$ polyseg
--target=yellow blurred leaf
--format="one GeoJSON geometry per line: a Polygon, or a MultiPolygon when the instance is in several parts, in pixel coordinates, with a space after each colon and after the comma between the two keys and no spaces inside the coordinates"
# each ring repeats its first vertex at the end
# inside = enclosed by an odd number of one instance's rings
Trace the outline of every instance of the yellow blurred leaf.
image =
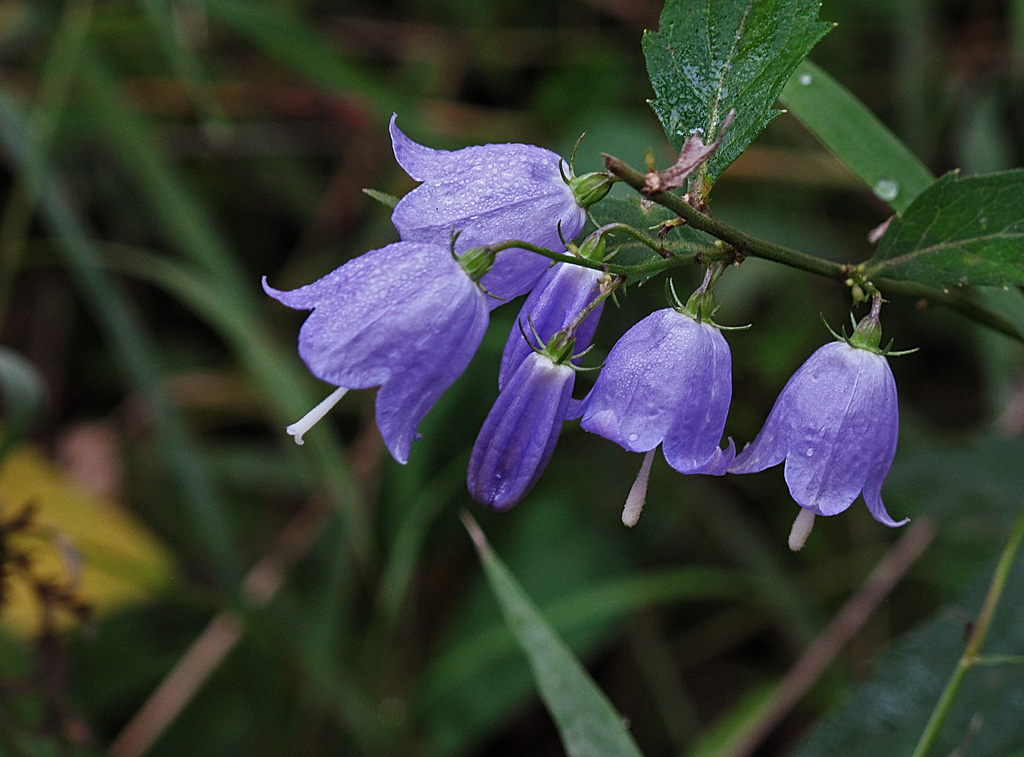
{"type": "MultiPolygon", "coordinates": [[[[127,511],[84,490],[34,448],[23,446],[8,454],[0,467],[0,523],[7,523],[20,514],[29,503],[34,509],[31,525],[7,535],[7,553],[28,553],[30,561],[28,570],[33,577],[66,586],[98,616],[109,610],[147,599],[171,579],[174,565],[166,548],[127,511]]],[[[38,633],[41,621],[40,606],[20,569],[9,573],[5,590],[6,601],[0,612],[0,624],[24,636],[38,633]]]]}

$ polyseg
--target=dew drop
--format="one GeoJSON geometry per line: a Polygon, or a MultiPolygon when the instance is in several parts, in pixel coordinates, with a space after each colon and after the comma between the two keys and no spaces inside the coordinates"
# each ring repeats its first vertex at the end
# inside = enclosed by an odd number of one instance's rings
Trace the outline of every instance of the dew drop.
{"type": "Polygon", "coordinates": [[[813,76],[808,73],[804,73],[799,76],[798,80],[801,85],[805,86],[809,86],[813,81],[813,76]]]}
{"type": "Polygon", "coordinates": [[[808,457],[812,457],[814,453],[814,452],[813,448],[809,447],[808,447],[805,452],[806,456],[808,457]]]}
{"type": "Polygon", "coordinates": [[[818,434],[819,437],[824,437],[826,433],[826,429],[827,428],[823,427],[819,429],[818,434]]]}
{"type": "Polygon", "coordinates": [[[637,441],[639,437],[637,433],[632,433],[628,435],[628,437],[629,441],[633,442],[637,441]]]}
{"type": "Polygon", "coordinates": [[[899,195],[900,187],[897,181],[890,179],[881,179],[875,183],[872,189],[873,193],[880,199],[887,201],[893,200],[899,195]]]}

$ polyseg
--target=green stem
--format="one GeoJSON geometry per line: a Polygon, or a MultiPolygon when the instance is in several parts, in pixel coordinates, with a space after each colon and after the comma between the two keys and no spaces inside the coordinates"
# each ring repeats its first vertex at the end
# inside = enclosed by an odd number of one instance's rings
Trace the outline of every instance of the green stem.
{"type": "Polygon", "coordinates": [[[693,255],[675,256],[668,253],[670,257],[648,263],[627,266],[601,262],[591,261],[579,256],[563,254],[520,240],[510,239],[486,247],[492,252],[497,253],[504,250],[516,248],[530,251],[557,262],[561,262],[586,267],[594,270],[605,271],[614,275],[629,276],[647,274],[653,274],[699,261],[701,253],[696,251],[693,255]]]}
{"type": "MultiPolygon", "coordinates": [[[[748,235],[692,207],[680,196],[667,192],[645,193],[645,175],[611,156],[605,155],[606,167],[616,176],[652,201],[674,212],[690,225],[727,243],[744,255],[761,258],[836,280],[845,281],[856,275],[858,269],[853,265],[829,261],[748,235]]],[[[981,324],[1000,332],[1018,341],[1024,341],[1024,337],[1011,320],[960,292],[947,292],[910,281],[877,278],[874,283],[887,292],[920,297],[942,304],[981,324]]]]}
{"type": "MultiPolygon", "coordinates": [[[[1023,508],[1014,525],[1007,543],[999,560],[973,630],[961,657],[936,705],[914,752],[912,757],[925,757],[933,747],[946,720],[965,677],[969,669],[980,662],[979,654],[1001,598],[1012,566],[1024,538],[1024,510],[1023,508]]],[[[1020,659],[1011,659],[1014,663],[1020,659]]]]}
{"type": "Polygon", "coordinates": [[[842,281],[849,277],[851,268],[846,265],[825,260],[773,243],[754,237],[736,229],[694,208],[679,196],[668,192],[657,192],[648,194],[644,191],[646,176],[610,155],[604,155],[608,170],[652,201],[673,211],[690,225],[727,243],[743,254],[778,262],[802,270],[842,281]]]}

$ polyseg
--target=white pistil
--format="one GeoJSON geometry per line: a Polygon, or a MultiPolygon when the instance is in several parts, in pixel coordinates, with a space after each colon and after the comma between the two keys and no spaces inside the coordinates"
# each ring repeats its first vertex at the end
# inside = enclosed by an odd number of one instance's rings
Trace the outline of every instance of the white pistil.
{"type": "Polygon", "coordinates": [[[654,448],[645,454],[640,470],[632,486],[627,498],[622,515],[622,521],[625,526],[632,527],[637,523],[645,503],[650,472],[655,452],[654,448]]]}
{"type": "Polygon", "coordinates": [[[788,541],[789,546],[792,551],[799,551],[804,545],[812,529],[814,523],[815,515],[813,511],[802,508],[794,521],[788,541]]]}
{"type": "Polygon", "coordinates": [[[346,387],[339,387],[298,421],[290,425],[286,429],[287,433],[293,436],[296,444],[300,445],[304,444],[303,436],[337,404],[348,391],[346,387]]]}

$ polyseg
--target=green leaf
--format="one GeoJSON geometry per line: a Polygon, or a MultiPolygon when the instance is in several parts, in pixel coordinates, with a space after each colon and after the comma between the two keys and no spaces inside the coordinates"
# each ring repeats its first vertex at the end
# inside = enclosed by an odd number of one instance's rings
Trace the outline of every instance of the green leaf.
{"type": "Polygon", "coordinates": [[[936,287],[963,285],[1007,286],[1024,284],[1024,168],[990,175],[961,177],[955,171],[948,173],[919,195],[905,212],[894,217],[867,267],[867,275],[909,280],[936,287]]]}
{"type": "Polygon", "coordinates": [[[7,451],[24,436],[31,427],[43,404],[43,385],[41,377],[32,364],[19,354],[5,347],[0,347],[0,397],[3,401],[3,426],[0,430],[0,461],[7,451]]]}
{"type": "Polygon", "coordinates": [[[565,749],[570,757],[640,757],[641,752],[625,728],[621,717],[587,673],[583,666],[550,627],[490,547],[478,525],[467,514],[464,519],[480,558],[488,581],[500,605],[509,627],[529,660],[541,697],[556,723],[565,749]]]}
{"type": "Polygon", "coordinates": [[[934,177],[917,156],[849,91],[820,68],[805,60],[798,66],[782,91],[780,101],[880,198],[897,212],[905,211],[916,197],[934,182],[934,177]]]}
{"type": "Polygon", "coordinates": [[[780,112],[773,106],[793,70],[832,26],[818,20],[819,0],[704,0],[668,0],[661,16],[658,32],[647,32],[642,42],[649,75],[656,96],[651,105],[676,149],[695,131],[702,132],[706,142],[714,139],[727,112],[735,107],[737,114],[718,151],[695,174],[694,185],[706,192],[724,170],[780,112]]]}
{"type": "MultiPolygon", "coordinates": [[[[840,754],[846,757],[872,757],[876,755],[910,755],[962,651],[965,622],[974,618],[984,595],[988,577],[953,605],[942,609],[934,618],[904,638],[876,662],[874,677],[854,691],[844,705],[818,725],[796,757],[823,757],[840,754]]],[[[977,755],[1018,755],[1024,747],[1024,733],[1018,717],[1005,717],[1005,713],[1020,713],[1022,666],[1021,665],[981,666],[969,671],[932,755],[952,755],[969,742],[967,753],[977,755]]],[[[1020,653],[1024,629],[1024,563],[1017,563],[986,641],[984,654],[1020,653]]]]}

